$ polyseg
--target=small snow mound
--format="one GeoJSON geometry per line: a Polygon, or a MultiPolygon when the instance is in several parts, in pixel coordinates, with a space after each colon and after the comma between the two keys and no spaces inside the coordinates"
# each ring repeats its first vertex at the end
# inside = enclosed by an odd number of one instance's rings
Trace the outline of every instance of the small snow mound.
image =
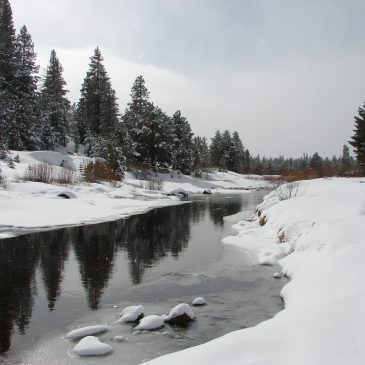
{"type": "Polygon", "coordinates": [[[189,305],[185,303],[181,303],[173,308],[170,312],[168,316],[164,319],[165,322],[173,324],[181,325],[193,320],[195,317],[194,313],[192,309],[189,305]]]}
{"type": "Polygon", "coordinates": [[[113,341],[116,342],[124,342],[128,340],[128,338],[124,336],[120,335],[117,335],[113,337],[113,341]]]}
{"type": "Polygon", "coordinates": [[[132,322],[136,322],[142,318],[143,318],[144,314],[144,309],[143,305],[140,305],[136,306],[129,306],[123,309],[121,313],[120,312],[120,317],[115,323],[132,322]]]}
{"type": "Polygon", "coordinates": [[[277,278],[281,278],[282,276],[282,274],[278,272],[275,272],[272,276],[272,277],[277,278]]]}
{"type": "Polygon", "coordinates": [[[92,336],[88,336],[84,338],[74,347],[73,352],[78,355],[81,356],[100,356],[108,354],[112,352],[113,350],[111,346],[100,341],[97,337],[92,336]]]}
{"type": "Polygon", "coordinates": [[[68,191],[62,191],[57,194],[57,197],[60,197],[66,199],[73,199],[77,198],[77,195],[75,193],[68,191]]]}
{"type": "Polygon", "coordinates": [[[194,299],[192,303],[192,306],[201,306],[206,305],[206,300],[202,297],[198,297],[194,299]]]}
{"type": "Polygon", "coordinates": [[[164,320],[161,316],[157,315],[150,315],[141,319],[140,323],[134,328],[137,330],[143,331],[144,330],[155,330],[160,328],[164,326],[164,320]]]}
{"type": "Polygon", "coordinates": [[[100,334],[104,332],[108,331],[108,327],[104,325],[95,325],[93,326],[89,326],[76,329],[69,332],[65,337],[67,339],[71,340],[75,340],[79,338],[91,335],[100,334]]]}

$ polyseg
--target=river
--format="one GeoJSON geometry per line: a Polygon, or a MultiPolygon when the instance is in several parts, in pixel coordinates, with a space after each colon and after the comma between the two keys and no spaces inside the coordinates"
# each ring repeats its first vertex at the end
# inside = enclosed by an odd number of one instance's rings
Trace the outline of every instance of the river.
{"type": "Polygon", "coordinates": [[[0,241],[0,363],[13,365],[84,364],[126,364],[134,365],[167,353],[200,344],[234,330],[252,326],[271,317],[283,308],[279,293],[285,279],[276,280],[271,277],[276,268],[257,265],[243,250],[222,244],[220,239],[232,233],[230,226],[240,219],[249,217],[265,193],[261,191],[242,194],[219,195],[194,197],[191,203],[155,209],[147,213],[112,222],[63,229],[20,236],[0,241]],[[136,335],[131,325],[115,325],[105,334],[100,336],[101,340],[112,345],[115,352],[107,357],[82,359],[70,355],[70,350],[75,345],[61,338],[66,332],[79,326],[113,322],[125,305],[143,304],[147,314],[167,314],[172,307],[181,302],[190,303],[196,296],[204,296],[208,305],[194,309],[197,319],[185,328],[167,326],[161,331],[136,335]],[[116,334],[126,336],[126,341],[118,343],[111,341],[116,334]]]}

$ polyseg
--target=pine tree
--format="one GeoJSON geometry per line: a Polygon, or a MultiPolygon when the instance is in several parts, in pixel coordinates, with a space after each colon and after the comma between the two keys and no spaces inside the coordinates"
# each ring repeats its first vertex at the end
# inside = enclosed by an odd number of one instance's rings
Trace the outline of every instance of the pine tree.
{"type": "Polygon", "coordinates": [[[208,167],[209,163],[209,149],[207,143],[207,141],[205,137],[201,137],[197,136],[193,138],[193,169],[197,172],[199,172],[201,168],[205,168],[208,167]]]}
{"type": "Polygon", "coordinates": [[[212,139],[211,137],[210,154],[210,158],[213,165],[218,167],[221,159],[222,157],[222,138],[221,131],[217,130],[214,137],[212,139]]]}
{"type": "Polygon", "coordinates": [[[348,172],[350,169],[351,164],[351,160],[350,156],[349,147],[345,144],[343,147],[343,149],[341,161],[341,167],[342,173],[348,172]]]}
{"type": "Polygon", "coordinates": [[[348,142],[354,147],[354,151],[356,155],[358,163],[363,173],[365,173],[365,109],[365,102],[362,109],[361,106],[358,110],[358,116],[355,116],[355,125],[354,134],[351,138],[352,140],[348,142]]]}
{"type": "Polygon", "coordinates": [[[229,159],[230,163],[229,169],[235,172],[242,172],[244,167],[244,149],[243,144],[239,136],[238,132],[234,131],[232,135],[231,142],[231,147],[229,155],[229,159]]]}
{"type": "Polygon", "coordinates": [[[184,174],[190,174],[191,172],[193,161],[193,151],[192,140],[193,134],[189,123],[186,118],[182,116],[180,111],[176,111],[172,118],[173,142],[172,161],[172,165],[175,170],[184,174]]]}
{"type": "Polygon", "coordinates": [[[19,64],[19,71],[17,77],[17,91],[18,97],[16,119],[17,123],[17,127],[21,141],[21,146],[18,146],[30,150],[34,149],[39,145],[39,141],[37,138],[37,128],[38,110],[37,83],[39,78],[37,75],[39,68],[36,64],[36,54],[34,50],[34,44],[30,35],[27,30],[26,26],[23,26],[20,31],[17,37],[16,47],[19,64]]]}
{"type": "Polygon", "coordinates": [[[11,6],[8,0],[0,0],[0,129],[4,137],[3,141],[7,148],[15,149],[21,146],[21,140],[18,131],[16,122],[17,96],[16,92],[17,88],[17,77],[19,70],[19,62],[17,57],[16,42],[16,38],[11,6]]]}
{"type": "Polygon", "coordinates": [[[323,177],[324,175],[324,171],[323,160],[317,152],[311,157],[309,165],[310,169],[316,173],[318,177],[323,177]]]}
{"type": "Polygon", "coordinates": [[[130,163],[136,165],[142,166],[148,164],[148,157],[146,154],[146,136],[148,120],[150,117],[151,108],[149,100],[149,91],[145,85],[145,81],[142,75],[139,75],[136,79],[131,90],[131,101],[128,105],[123,118],[124,123],[129,132],[129,135],[133,143],[133,156],[131,156],[130,163]]]}
{"type": "Polygon", "coordinates": [[[77,109],[77,123],[79,130],[79,143],[83,144],[86,142],[91,146],[91,141],[100,136],[105,138],[115,133],[115,129],[118,122],[119,110],[115,93],[111,85],[110,79],[103,64],[103,58],[98,47],[94,50],[94,54],[90,59],[89,69],[84,80],[81,90],[81,95],[77,109]]]}
{"type": "Polygon", "coordinates": [[[50,59],[46,72],[41,90],[40,101],[41,105],[42,135],[41,140],[43,149],[54,149],[56,145],[66,146],[67,142],[68,124],[69,113],[70,107],[70,103],[66,96],[68,91],[65,89],[66,83],[63,77],[63,68],[56,54],[55,50],[51,50],[50,59]]]}

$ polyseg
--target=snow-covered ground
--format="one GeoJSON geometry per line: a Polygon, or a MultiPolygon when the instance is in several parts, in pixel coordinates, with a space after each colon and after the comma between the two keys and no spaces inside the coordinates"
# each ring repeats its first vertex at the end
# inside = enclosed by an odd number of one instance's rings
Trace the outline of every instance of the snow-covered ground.
{"type": "Polygon", "coordinates": [[[270,264],[278,261],[282,268],[282,273],[291,277],[291,281],[284,287],[281,293],[286,307],[272,319],[264,322],[255,327],[237,331],[202,345],[158,358],[147,363],[153,365],[178,364],[235,365],[306,365],[343,364],[360,365],[365,364],[365,288],[364,284],[365,270],[365,240],[364,236],[365,218],[365,179],[348,179],[334,178],[301,182],[296,196],[286,200],[279,200],[275,192],[270,193],[258,208],[261,216],[254,221],[236,223],[237,235],[225,239],[225,243],[236,245],[248,251],[262,264],[270,264]]]}
{"type": "Polygon", "coordinates": [[[0,166],[8,185],[7,189],[0,188],[0,238],[33,231],[73,225],[96,223],[125,217],[134,214],[141,213],[153,208],[182,203],[179,198],[168,194],[177,189],[182,189],[191,194],[203,193],[205,189],[211,189],[212,193],[223,193],[230,189],[253,189],[267,186],[267,182],[258,176],[247,176],[229,172],[203,173],[203,177],[198,179],[193,177],[181,175],[159,174],[158,178],[163,179],[163,187],[161,191],[148,190],[147,182],[136,179],[132,174],[126,173],[124,182],[117,186],[109,184],[91,184],[79,183],[67,186],[26,181],[22,179],[29,166],[42,162],[52,165],[55,172],[61,171],[61,163],[71,169],[75,170],[75,174],[79,175],[79,166],[87,164],[88,158],[83,156],[62,154],[58,152],[45,151],[23,152],[11,151],[12,158],[18,155],[21,163],[15,163],[15,168],[10,168],[5,161],[0,161],[0,166]],[[70,199],[63,199],[56,195],[64,192],[76,198],[70,199]]]}

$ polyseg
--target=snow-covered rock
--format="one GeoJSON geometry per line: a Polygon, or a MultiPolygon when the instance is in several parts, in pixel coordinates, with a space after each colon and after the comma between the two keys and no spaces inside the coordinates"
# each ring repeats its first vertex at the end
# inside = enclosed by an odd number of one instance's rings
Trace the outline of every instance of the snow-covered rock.
{"type": "Polygon", "coordinates": [[[211,195],[212,194],[212,190],[210,188],[206,188],[203,192],[203,194],[211,195]]]}
{"type": "Polygon", "coordinates": [[[192,306],[201,306],[206,305],[206,300],[202,297],[198,297],[194,299],[192,303],[192,306]]]}
{"type": "Polygon", "coordinates": [[[278,272],[275,272],[272,276],[272,277],[277,278],[277,279],[282,277],[282,274],[278,272]]]}
{"type": "Polygon", "coordinates": [[[128,340],[128,338],[124,336],[120,335],[117,335],[113,337],[113,341],[116,342],[124,342],[128,340]]]}
{"type": "Polygon", "coordinates": [[[189,304],[183,303],[181,303],[173,308],[170,312],[169,315],[163,320],[167,323],[181,325],[188,323],[188,322],[193,320],[195,317],[194,313],[192,309],[189,304]]]}
{"type": "Polygon", "coordinates": [[[100,341],[97,337],[92,336],[88,336],[84,338],[72,349],[74,353],[80,356],[100,356],[108,354],[112,352],[113,350],[111,346],[100,341]]]}
{"type": "Polygon", "coordinates": [[[113,324],[127,322],[136,322],[143,318],[144,314],[144,309],[143,305],[138,305],[136,306],[129,306],[123,309],[121,313],[120,312],[120,317],[117,321],[113,322],[113,324]]]}
{"type": "Polygon", "coordinates": [[[158,315],[150,315],[141,319],[139,323],[135,328],[137,330],[142,330],[140,331],[147,330],[154,330],[159,329],[164,326],[164,318],[158,315]]]}
{"type": "Polygon", "coordinates": [[[189,195],[187,191],[182,188],[178,188],[173,190],[167,195],[170,195],[184,197],[188,197],[188,195],[189,195]]]}
{"type": "Polygon", "coordinates": [[[100,334],[106,332],[109,328],[105,325],[94,325],[92,326],[88,326],[79,328],[71,331],[66,334],[65,338],[71,340],[75,340],[86,336],[100,334]]]}

